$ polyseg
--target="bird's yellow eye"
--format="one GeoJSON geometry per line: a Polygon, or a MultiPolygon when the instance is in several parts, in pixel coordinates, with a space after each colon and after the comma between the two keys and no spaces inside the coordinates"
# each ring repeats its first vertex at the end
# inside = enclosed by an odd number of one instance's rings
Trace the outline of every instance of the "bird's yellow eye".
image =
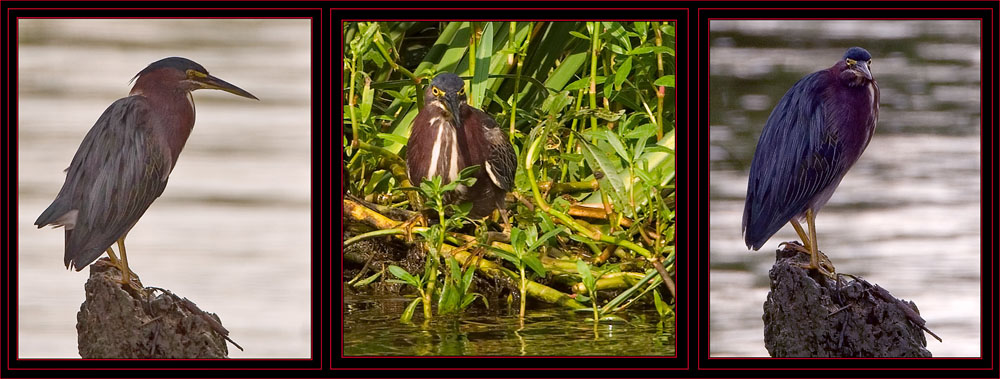
{"type": "Polygon", "coordinates": [[[190,78],[206,78],[207,76],[208,75],[197,70],[189,69],[185,71],[189,79],[190,78]]]}
{"type": "Polygon", "coordinates": [[[848,59],[847,57],[846,62],[849,66],[852,66],[856,64],[856,60],[849,58],[848,59]]]}
{"type": "Polygon", "coordinates": [[[463,95],[465,94],[465,90],[466,89],[462,88],[456,93],[459,95],[463,95]]]}
{"type": "Polygon", "coordinates": [[[868,60],[867,63],[869,66],[872,64],[872,60],[868,60]]]}
{"type": "Polygon", "coordinates": [[[441,96],[443,92],[438,88],[435,86],[436,87],[432,87],[432,94],[435,96],[441,96]]]}

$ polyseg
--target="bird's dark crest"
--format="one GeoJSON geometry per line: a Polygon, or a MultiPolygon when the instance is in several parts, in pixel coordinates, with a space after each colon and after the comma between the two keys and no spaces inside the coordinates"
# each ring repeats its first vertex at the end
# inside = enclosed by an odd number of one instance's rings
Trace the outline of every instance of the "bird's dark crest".
{"type": "Polygon", "coordinates": [[[431,82],[431,85],[439,88],[443,90],[452,92],[458,90],[464,86],[464,81],[457,75],[453,73],[447,72],[438,74],[431,82]]]}
{"type": "Polygon", "coordinates": [[[859,61],[867,61],[872,58],[871,54],[865,49],[860,47],[850,47],[844,55],[842,59],[846,59],[850,58],[859,61]]]}
{"type": "Polygon", "coordinates": [[[190,69],[206,74],[209,72],[201,65],[189,59],[181,57],[168,57],[152,63],[135,75],[132,79],[132,81],[141,76],[159,69],[166,68],[173,68],[178,70],[184,72],[190,69]]]}

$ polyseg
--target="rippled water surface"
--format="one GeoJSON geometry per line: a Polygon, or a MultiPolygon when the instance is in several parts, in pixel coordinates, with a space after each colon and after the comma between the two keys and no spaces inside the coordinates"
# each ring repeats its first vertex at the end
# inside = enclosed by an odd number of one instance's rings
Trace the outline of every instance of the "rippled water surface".
{"type": "MultiPolygon", "coordinates": [[[[602,322],[595,327],[590,312],[572,312],[559,309],[529,309],[522,327],[515,311],[501,313],[508,315],[477,314],[473,309],[458,318],[439,317],[426,326],[420,323],[402,324],[398,319],[411,299],[358,299],[349,295],[345,302],[344,355],[398,356],[675,356],[674,326],[673,319],[661,320],[654,310],[621,313],[625,322],[611,323],[602,322]]],[[[423,319],[419,314],[414,319],[423,319]]]]}
{"type": "Polygon", "coordinates": [[[67,271],[63,265],[63,230],[37,229],[32,223],[54,198],[65,179],[64,172],[84,136],[108,105],[129,93],[129,80],[148,64],[167,56],[183,56],[204,65],[209,72],[258,96],[259,102],[219,91],[202,90],[194,92],[198,120],[164,192],[128,235],[127,246],[130,267],[139,274],[145,285],[166,288],[197,303],[201,308],[218,314],[244,352],[230,346],[230,357],[309,358],[312,324],[310,317],[310,97],[310,20],[192,20],[22,19],[18,21],[18,210],[18,357],[77,358],[76,314],[82,303],[87,272],[67,271]]]}
{"type": "Polygon", "coordinates": [[[859,275],[918,305],[928,327],[945,340],[942,344],[928,337],[928,349],[936,356],[980,356],[981,191],[980,44],[978,21],[821,21],[756,21],[714,20],[711,24],[711,143],[710,346],[712,356],[767,356],[763,341],[762,306],[768,290],[767,274],[779,242],[799,239],[787,225],[757,252],[748,252],[740,232],[749,167],[756,141],[771,110],[783,94],[802,76],[832,66],[850,46],[863,46],[873,54],[872,70],[879,84],[881,95],[880,119],[870,146],[817,217],[818,245],[834,262],[839,272],[859,275]]]}

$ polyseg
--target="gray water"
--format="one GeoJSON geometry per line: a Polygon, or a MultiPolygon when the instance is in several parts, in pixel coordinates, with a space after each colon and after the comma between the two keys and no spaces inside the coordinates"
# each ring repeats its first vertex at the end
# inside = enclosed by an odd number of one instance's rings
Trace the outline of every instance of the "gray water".
{"type": "Polygon", "coordinates": [[[980,44],[978,21],[750,21],[716,20],[711,22],[711,130],[710,352],[712,356],[767,356],[763,341],[762,306],[768,290],[768,270],[774,261],[774,251],[781,241],[799,240],[793,229],[787,225],[757,252],[747,251],[740,230],[749,166],[759,133],[777,100],[802,76],[832,66],[850,46],[863,46],[873,54],[872,70],[881,90],[881,109],[876,132],[869,147],[816,218],[819,246],[834,262],[839,272],[859,275],[918,305],[928,327],[945,340],[942,344],[928,337],[928,348],[934,356],[980,356],[981,191],[980,44]]]}
{"type": "Polygon", "coordinates": [[[258,96],[260,102],[219,91],[202,90],[194,92],[198,120],[165,190],[129,234],[126,242],[130,266],[141,278],[144,285],[166,288],[197,303],[203,309],[218,314],[244,352],[230,346],[230,357],[309,358],[312,323],[310,312],[311,165],[310,20],[194,20],[20,19],[18,23],[18,198],[18,356],[22,358],[77,358],[76,315],[84,298],[83,286],[88,272],[67,271],[63,265],[63,230],[37,229],[32,223],[54,198],[66,177],[64,173],[81,140],[107,106],[129,93],[129,80],[148,64],[167,56],[183,56],[204,65],[209,72],[258,96]]]}

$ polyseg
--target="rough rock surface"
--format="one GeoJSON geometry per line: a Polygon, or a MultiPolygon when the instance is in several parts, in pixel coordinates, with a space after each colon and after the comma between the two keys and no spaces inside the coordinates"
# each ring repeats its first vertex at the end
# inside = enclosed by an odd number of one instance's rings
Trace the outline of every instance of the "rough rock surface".
{"type": "Polygon", "coordinates": [[[162,289],[150,287],[128,286],[120,283],[121,272],[107,261],[106,257],[90,266],[90,277],[85,285],[86,299],[77,315],[78,349],[82,358],[227,358],[228,352],[226,344],[228,332],[222,326],[217,315],[204,312],[191,302],[162,289]]]}
{"type": "Polygon", "coordinates": [[[784,249],[777,251],[776,262],[769,272],[770,291],[764,304],[765,346],[772,357],[932,357],[926,346],[926,339],[923,332],[924,320],[920,317],[915,304],[892,297],[888,291],[859,278],[854,279],[842,274],[837,281],[826,277],[813,270],[806,271],[800,265],[808,262],[808,256],[795,251],[786,245],[784,249]]]}

